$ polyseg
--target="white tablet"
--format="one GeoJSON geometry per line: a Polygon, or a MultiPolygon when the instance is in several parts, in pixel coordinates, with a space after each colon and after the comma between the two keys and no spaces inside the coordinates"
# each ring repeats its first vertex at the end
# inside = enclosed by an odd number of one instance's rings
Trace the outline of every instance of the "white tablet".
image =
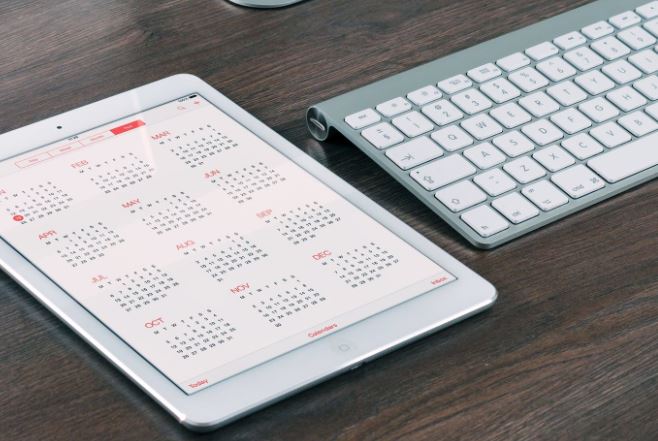
{"type": "Polygon", "coordinates": [[[491,306],[496,296],[494,287],[344,182],[201,80],[191,75],[177,75],[57,116],[0,136],[0,261],[7,272],[188,428],[209,430],[328,377],[354,367],[400,345],[491,306]]]}

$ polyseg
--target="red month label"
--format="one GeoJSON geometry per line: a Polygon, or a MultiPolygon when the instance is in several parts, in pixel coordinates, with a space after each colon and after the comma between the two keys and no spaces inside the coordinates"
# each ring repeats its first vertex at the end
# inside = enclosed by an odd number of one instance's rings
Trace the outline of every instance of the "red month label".
{"type": "Polygon", "coordinates": [[[241,284],[235,287],[230,289],[230,292],[235,294],[238,293],[239,293],[250,288],[250,284],[248,283],[243,283],[245,284],[241,284]]]}
{"type": "Polygon", "coordinates": [[[47,239],[47,238],[55,236],[57,234],[55,230],[50,230],[39,234],[39,240],[47,239]]]}
{"type": "Polygon", "coordinates": [[[172,134],[168,131],[165,131],[151,136],[152,139],[154,140],[158,140],[165,137],[169,136],[172,134]]]}
{"type": "Polygon", "coordinates": [[[327,250],[324,250],[320,252],[313,255],[312,256],[313,259],[316,260],[321,260],[331,255],[332,254],[331,251],[327,250]]]}
{"type": "Polygon", "coordinates": [[[81,161],[80,161],[70,164],[71,168],[75,169],[83,167],[88,165],[89,164],[87,160],[83,160],[81,161]]]}
{"type": "Polygon", "coordinates": [[[195,242],[192,240],[187,240],[186,242],[180,243],[176,245],[176,249],[179,250],[185,249],[195,245],[195,242]]]}
{"type": "Polygon", "coordinates": [[[256,213],[256,216],[259,218],[264,218],[269,216],[273,213],[272,209],[267,209],[256,213]]]}
{"type": "Polygon", "coordinates": [[[165,323],[164,322],[163,318],[159,317],[155,319],[147,322],[143,325],[148,329],[156,327],[161,325],[165,323]]]}

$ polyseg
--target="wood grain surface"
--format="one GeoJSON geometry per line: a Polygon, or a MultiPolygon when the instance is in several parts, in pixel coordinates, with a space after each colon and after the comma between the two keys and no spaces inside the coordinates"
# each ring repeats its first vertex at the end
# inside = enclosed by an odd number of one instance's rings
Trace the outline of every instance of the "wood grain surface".
{"type": "Polygon", "coordinates": [[[304,110],[314,103],[583,4],[586,0],[311,0],[283,10],[262,11],[240,8],[219,0],[3,0],[0,4],[0,133],[176,73],[190,72],[204,79],[325,165],[491,281],[499,290],[499,300],[493,309],[216,431],[200,436],[187,431],[4,274],[0,275],[0,364],[0,440],[181,440],[194,438],[230,440],[658,440],[658,182],[653,181],[493,251],[477,251],[350,144],[340,138],[323,144],[312,140],[304,126],[304,110]]]}

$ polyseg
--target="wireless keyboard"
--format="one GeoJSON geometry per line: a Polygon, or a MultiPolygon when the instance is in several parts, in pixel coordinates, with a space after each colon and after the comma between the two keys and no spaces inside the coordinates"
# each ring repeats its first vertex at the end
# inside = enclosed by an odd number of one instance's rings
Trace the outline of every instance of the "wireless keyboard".
{"type": "Polygon", "coordinates": [[[658,2],[601,0],[312,106],[306,115],[310,132],[322,142],[334,129],[343,134],[474,245],[483,248],[495,247],[658,176],[658,30],[658,2]]]}

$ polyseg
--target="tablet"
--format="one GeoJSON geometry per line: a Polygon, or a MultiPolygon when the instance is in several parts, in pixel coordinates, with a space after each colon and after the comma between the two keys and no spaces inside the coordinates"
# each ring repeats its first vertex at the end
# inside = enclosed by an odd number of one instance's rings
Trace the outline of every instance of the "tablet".
{"type": "Polygon", "coordinates": [[[200,430],[211,429],[330,376],[346,370],[424,334],[486,308],[495,300],[496,292],[492,286],[280,137],[198,78],[180,74],[3,135],[0,168],[0,258],[4,269],[186,426],[200,430]]]}

